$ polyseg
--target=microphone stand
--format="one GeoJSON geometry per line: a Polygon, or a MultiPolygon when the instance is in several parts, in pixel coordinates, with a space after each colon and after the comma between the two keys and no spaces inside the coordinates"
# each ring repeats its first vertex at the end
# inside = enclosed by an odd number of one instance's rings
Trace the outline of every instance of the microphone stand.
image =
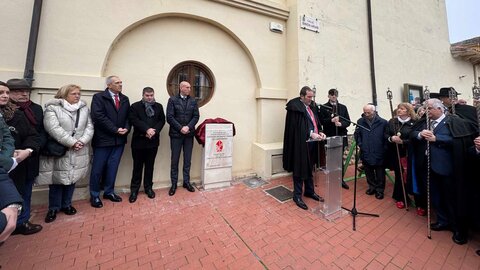
{"type": "MultiPolygon", "coordinates": [[[[351,209],[348,209],[344,207],[341,208],[347,211],[352,215],[353,221],[353,231],[356,231],[356,217],[357,215],[361,215],[375,217],[379,217],[379,215],[378,214],[374,214],[362,212],[357,211],[356,205],[357,185],[357,179],[358,159],[358,148],[355,141],[355,161],[354,182],[354,190],[353,188],[354,194],[353,205],[351,209]]],[[[324,108],[330,111],[335,116],[337,116],[343,120],[347,121],[353,125],[357,128],[359,127],[367,131],[371,131],[367,127],[360,125],[333,112],[332,108],[328,106],[317,104],[320,108],[324,108]]]]}

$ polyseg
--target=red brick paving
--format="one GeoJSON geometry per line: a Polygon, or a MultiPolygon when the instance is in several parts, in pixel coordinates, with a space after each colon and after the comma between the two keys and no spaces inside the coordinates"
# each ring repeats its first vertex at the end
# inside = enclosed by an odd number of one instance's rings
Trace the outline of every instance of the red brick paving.
{"type": "MultiPolygon", "coordinates": [[[[128,194],[121,194],[125,202],[119,203],[104,202],[105,206],[100,209],[91,208],[87,200],[74,202],[79,214],[72,217],[59,213],[55,222],[44,225],[43,218],[47,211],[46,206],[34,207],[33,222],[43,224],[43,232],[29,236],[12,236],[0,249],[0,269],[220,269],[480,269],[480,257],[473,252],[480,247],[479,235],[472,236],[467,245],[459,246],[451,242],[451,232],[432,232],[432,240],[427,239],[426,218],[417,216],[414,210],[408,211],[397,209],[389,195],[383,201],[364,194],[366,187],[364,179],[360,179],[358,186],[357,211],[380,214],[379,218],[356,216],[357,230],[352,232],[352,217],[347,215],[332,222],[320,218],[311,211],[300,210],[291,200],[280,204],[262,190],[282,184],[292,189],[291,177],[270,180],[267,185],[252,189],[239,182],[229,188],[191,193],[180,187],[174,197],[168,197],[166,189],[157,190],[157,197],[152,201],[142,193],[135,205],[127,202],[128,194]]],[[[343,190],[343,205],[350,209],[353,202],[353,185],[350,181],[351,190],[343,190]]],[[[305,199],[311,210],[317,203],[310,199],[305,199]]],[[[388,182],[386,194],[391,194],[392,185],[388,182]]]]}

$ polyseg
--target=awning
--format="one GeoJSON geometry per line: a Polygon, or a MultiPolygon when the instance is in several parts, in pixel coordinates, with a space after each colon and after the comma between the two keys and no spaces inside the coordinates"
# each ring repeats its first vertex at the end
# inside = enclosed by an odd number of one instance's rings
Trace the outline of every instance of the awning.
{"type": "Polygon", "coordinates": [[[453,57],[457,58],[461,58],[472,63],[474,65],[479,65],[480,63],[480,37],[470,39],[466,40],[452,44],[450,49],[453,57]]]}

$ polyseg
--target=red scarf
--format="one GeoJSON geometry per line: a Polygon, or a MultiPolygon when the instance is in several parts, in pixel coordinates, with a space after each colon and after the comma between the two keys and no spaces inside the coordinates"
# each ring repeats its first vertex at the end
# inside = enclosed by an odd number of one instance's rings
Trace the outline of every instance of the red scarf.
{"type": "Polygon", "coordinates": [[[37,124],[37,120],[36,122],[35,116],[30,106],[32,103],[32,101],[30,100],[26,102],[16,102],[16,105],[22,110],[32,126],[36,126],[37,124]]]}

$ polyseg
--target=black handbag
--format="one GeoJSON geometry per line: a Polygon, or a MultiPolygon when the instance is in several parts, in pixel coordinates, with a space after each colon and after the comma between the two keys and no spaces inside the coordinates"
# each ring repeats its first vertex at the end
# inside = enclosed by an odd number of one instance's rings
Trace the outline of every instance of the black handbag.
{"type": "MultiPolygon", "coordinates": [[[[63,145],[56,140],[51,136],[47,135],[48,136],[46,144],[42,150],[40,155],[56,157],[61,157],[65,155],[69,147],[67,147],[63,145]]],[[[76,128],[78,127],[79,117],[79,110],[77,110],[77,116],[75,126],[75,128],[72,134],[72,136],[74,136],[76,128]]]]}

